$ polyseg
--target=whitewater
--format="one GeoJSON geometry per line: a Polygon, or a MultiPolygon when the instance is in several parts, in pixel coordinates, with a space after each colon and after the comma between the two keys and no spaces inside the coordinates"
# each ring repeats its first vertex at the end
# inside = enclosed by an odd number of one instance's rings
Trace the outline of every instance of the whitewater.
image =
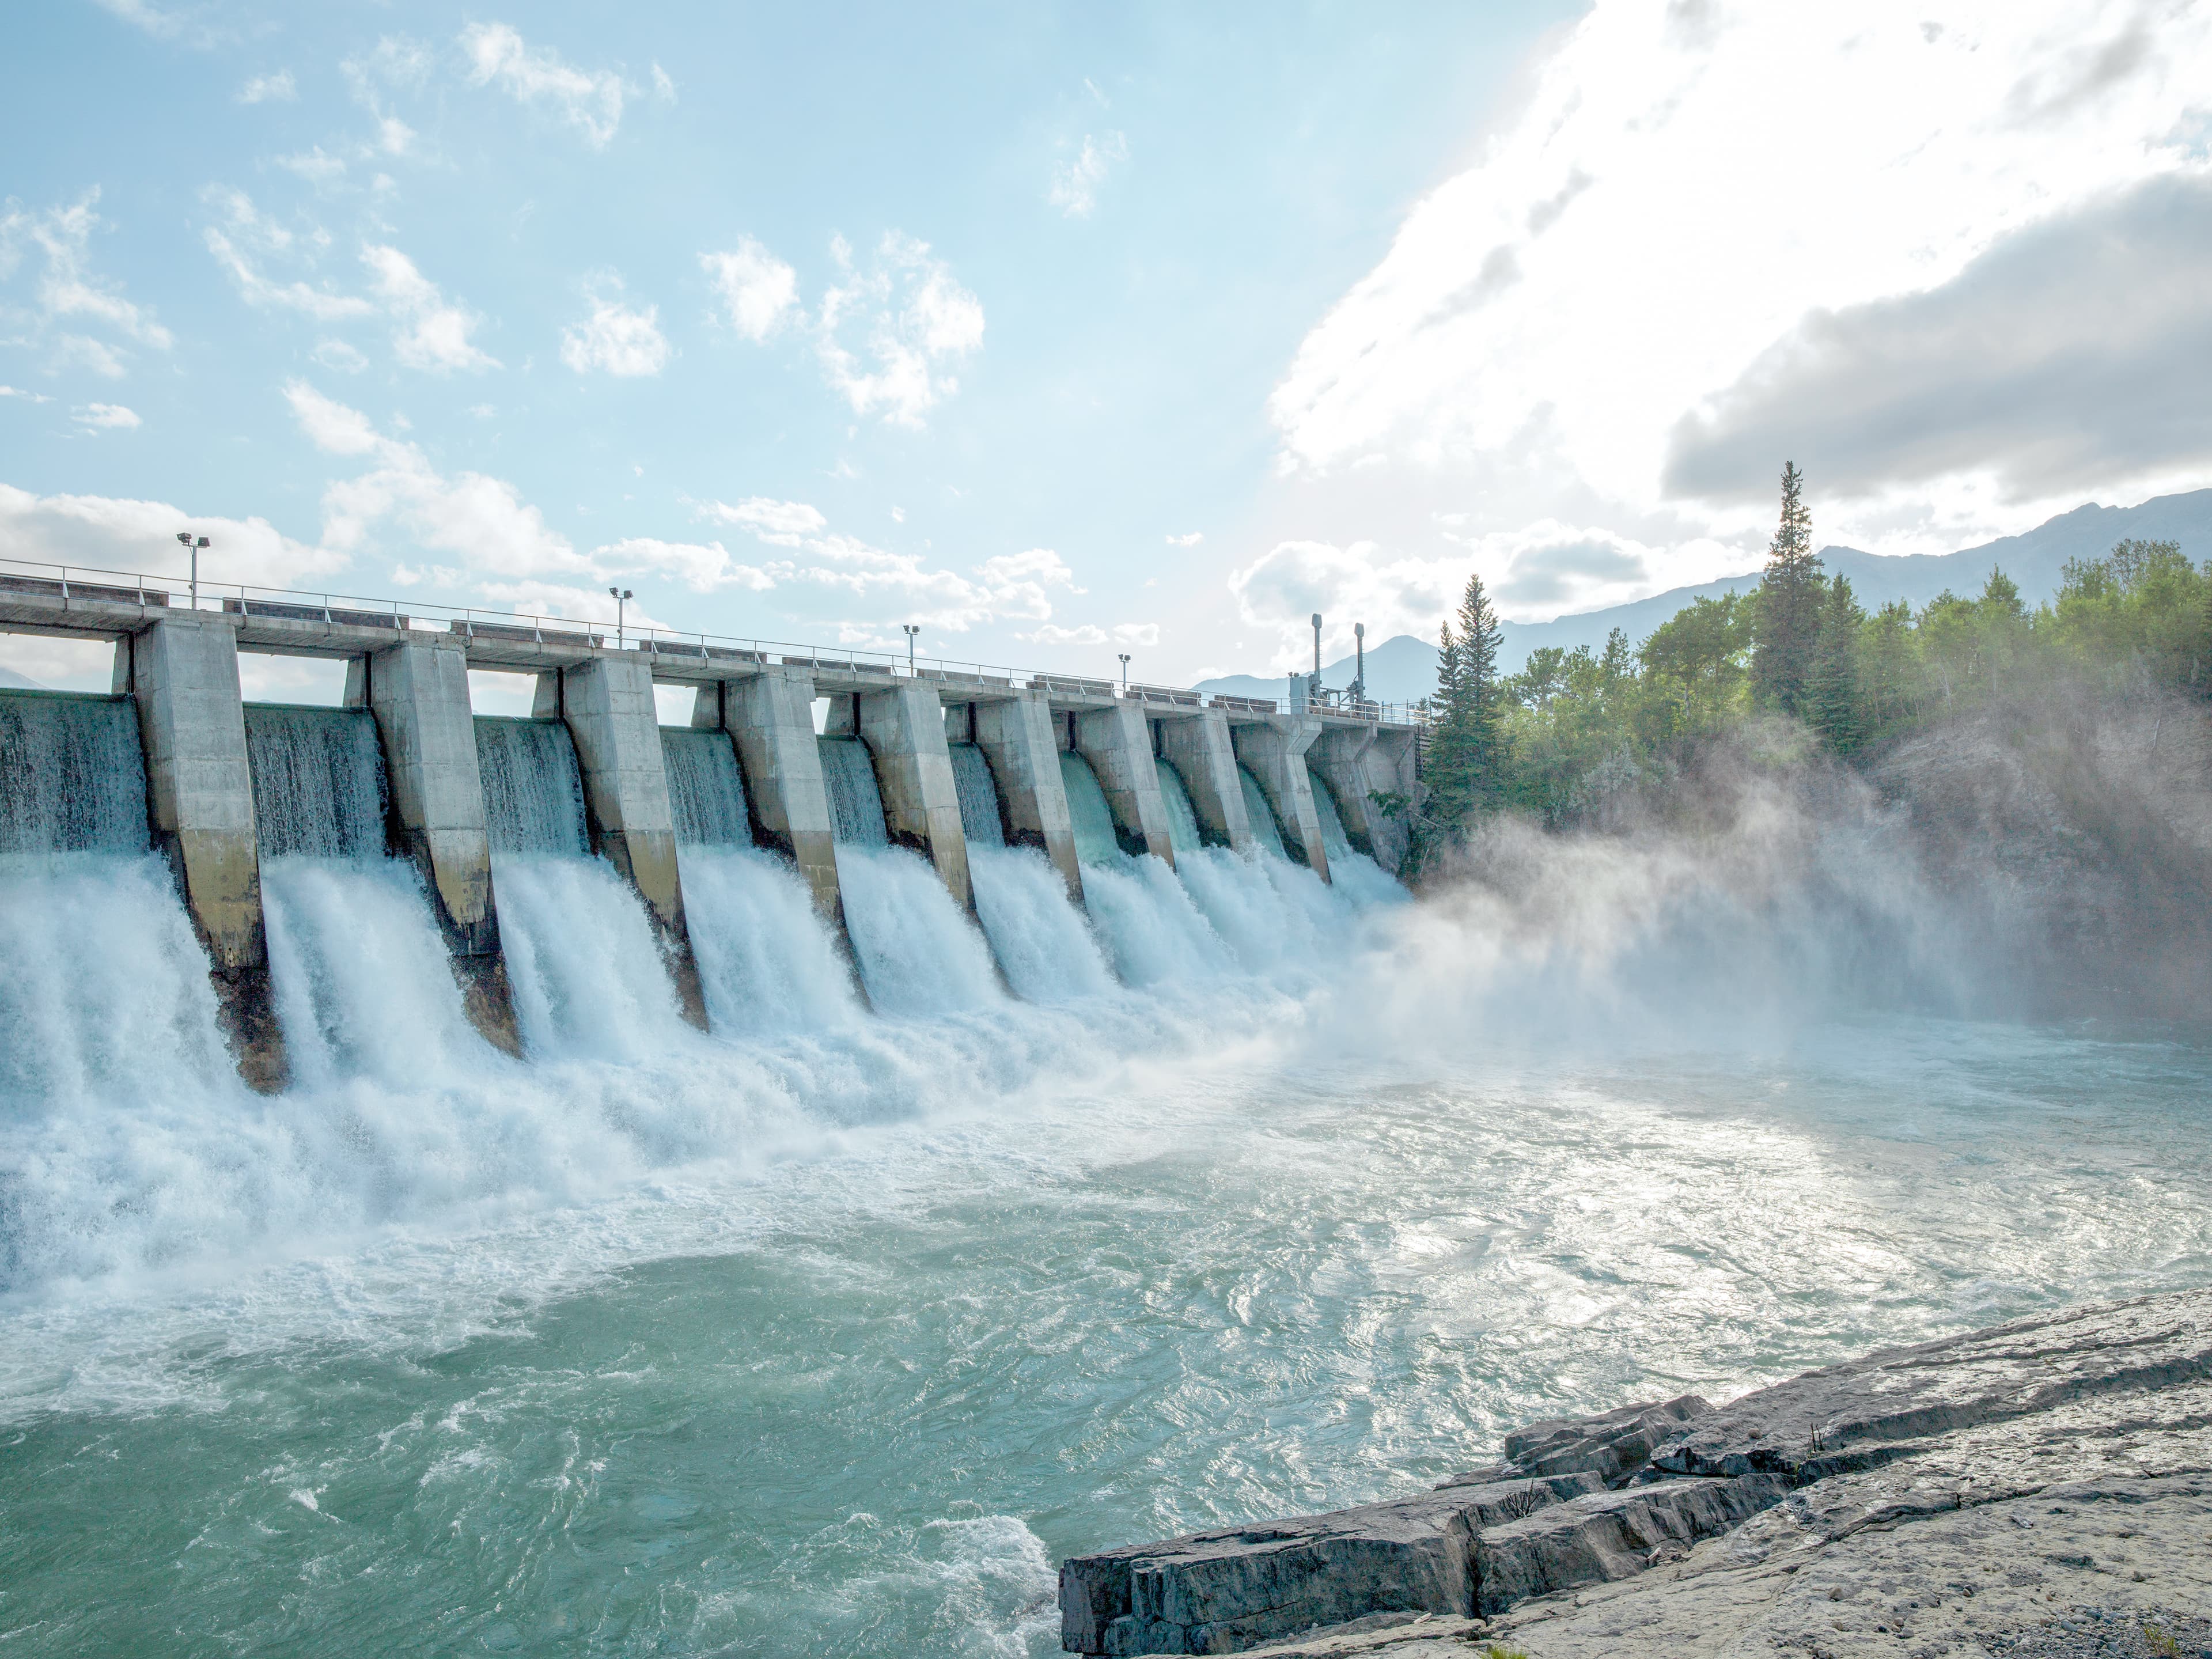
{"type": "Polygon", "coordinates": [[[161,860],[136,851],[6,854],[0,872],[0,1636],[15,1653],[228,1650],[1035,1654],[1056,1651],[1053,1563],[1076,1550],[1387,1495],[1483,1461],[1506,1425],[1686,1389],[1717,1395],[1856,1352],[2059,1303],[2201,1281],[2212,1261],[2212,1181],[2197,1154],[2212,1048],[2173,1028],[2030,1021],[2004,1010],[2001,967],[1957,958],[1942,903],[1879,822],[1820,823],[1769,801],[1702,841],[1570,842],[1504,830],[1485,862],[1414,898],[1330,833],[1332,884],[1279,854],[1204,848],[1169,770],[1176,865],[1119,849],[1086,769],[1069,768],[1087,905],[1042,855],[970,824],[971,919],[920,854],[881,838],[861,768],[841,786],[846,939],[819,918],[799,878],[700,791],[679,861],[711,1036],[683,1021],[642,907],[605,862],[579,854],[563,807],[497,851],[499,915],[526,1060],[498,1054],[470,1027],[418,878],[404,861],[325,851],[264,857],[271,973],[295,1080],[266,1099],[239,1084],[216,1030],[204,959],[161,860]]]}

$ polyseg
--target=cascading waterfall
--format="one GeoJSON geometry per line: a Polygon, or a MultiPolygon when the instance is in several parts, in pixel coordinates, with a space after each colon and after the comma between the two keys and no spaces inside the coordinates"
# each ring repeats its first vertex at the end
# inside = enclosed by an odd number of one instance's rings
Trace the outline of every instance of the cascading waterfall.
{"type": "Polygon", "coordinates": [[[1008,984],[1026,1001],[1055,1001],[1109,990],[1113,983],[1100,946],[1088,923],[1070,902],[1065,883],[1042,852],[1034,848],[1006,846],[997,786],[982,749],[973,743],[950,745],[979,921],[1008,984]]]}
{"type": "Polygon", "coordinates": [[[980,1008],[1004,1000],[986,941],[962,913],[928,861],[909,848],[891,847],[871,753],[859,738],[826,736],[818,739],[837,843],[837,861],[847,928],[871,1003],[879,1013],[925,1016],[980,1008]]]}
{"type": "Polygon", "coordinates": [[[828,930],[814,910],[809,889],[787,860],[751,845],[744,778],[732,741],[726,731],[663,727],[661,732],[690,932],[712,1028],[719,1036],[784,1036],[846,1026],[860,1012],[849,975],[828,930]]]}
{"type": "Polygon", "coordinates": [[[680,848],[748,847],[752,842],[744,782],[733,741],[727,731],[662,727],[660,736],[675,836],[680,848]]]}
{"type": "Polygon", "coordinates": [[[1353,848],[1346,832],[1338,805],[1326,779],[1310,768],[1313,798],[1330,869],[1332,884],[1355,902],[1364,905],[1401,902],[1408,896],[1403,886],[1366,854],[1353,848]]]}
{"type": "Polygon", "coordinates": [[[374,717],[368,710],[248,703],[244,711],[258,842],[263,858],[300,856],[331,859],[379,857],[385,852],[386,798],[384,769],[374,717]]]}
{"type": "Polygon", "coordinates": [[[90,852],[129,854],[144,852],[149,842],[145,773],[135,705],[130,697],[0,690],[0,854],[90,852]]]}
{"type": "Polygon", "coordinates": [[[545,855],[581,858],[588,853],[583,793],[573,740],[562,720],[476,716],[474,726],[491,848],[495,856],[545,855]]]}
{"type": "Polygon", "coordinates": [[[1061,751],[1060,759],[1091,915],[1121,981],[1134,986],[1216,976],[1231,965],[1221,939],[1165,863],[1151,854],[1133,858],[1121,850],[1104,793],[1085,757],[1072,751],[1061,751]]]}
{"type": "Polygon", "coordinates": [[[1179,860],[1187,852],[1195,852],[1204,844],[1193,802],[1179,769],[1163,757],[1155,757],[1155,769],[1168,817],[1171,845],[1179,860]]]}
{"type": "Polygon", "coordinates": [[[572,738],[562,720],[477,716],[475,726],[494,865],[495,890],[514,1006],[526,1048],[532,1056],[625,1060],[641,1059],[662,1045],[687,1039],[670,981],[641,900],[610,865],[589,855],[580,773],[572,738]]]}
{"type": "Polygon", "coordinates": [[[1262,848],[1279,859],[1289,859],[1283,831],[1273,807],[1258,781],[1248,769],[1239,763],[1237,771],[1249,824],[1255,840],[1262,848]]]}

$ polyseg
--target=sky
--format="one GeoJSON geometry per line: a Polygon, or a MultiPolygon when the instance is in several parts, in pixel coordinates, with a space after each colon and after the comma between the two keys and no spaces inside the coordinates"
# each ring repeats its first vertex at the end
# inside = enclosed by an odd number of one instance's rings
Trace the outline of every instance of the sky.
{"type": "MultiPolygon", "coordinates": [[[[999,664],[1175,682],[1294,665],[1321,611],[1332,659],[1352,634],[1431,633],[1472,571],[1516,621],[1600,607],[1757,564],[1785,459],[1806,470],[1817,538],[1887,553],[1942,551],[2027,528],[2059,510],[2212,483],[2212,5],[1550,0],[1482,4],[635,6],[249,5],[226,0],[55,0],[11,10],[0,37],[0,556],[171,574],[179,528],[208,535],[210,580],[611,621],[620,586],[632,621],[735,637],[880,649],[999,664]]],[[[3,659],[62,684],[62,648],[15,641],[3,659]]]]}

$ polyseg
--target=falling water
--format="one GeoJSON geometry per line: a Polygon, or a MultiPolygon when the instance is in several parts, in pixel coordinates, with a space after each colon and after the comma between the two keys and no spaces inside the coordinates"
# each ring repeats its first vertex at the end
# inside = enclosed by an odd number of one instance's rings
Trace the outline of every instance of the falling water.
{"type": "Polygon", "coordinates": [[[685,846],[678,850],[687,918],[712,1030],[723,1036],[781,1036],[847,1027],[860,1012],[850,975],[829,929],[816,913],[807,884],[787,859],[757,848],[685,846]]]}
{"type": "Polygon", "coordinates": [[[1171,846],[1179,859],[1185,853],[1198,850],[1203,844],[1194,804],[1177,767],[1164,758],[1156,757],[1155,767],[1169,821],[1171,846]]]}
{"type": "Polygon", "coordinates": [[[836,842],[841,845],[885,847],[889,841],[884,809],[870,752],[860,738],[845,737],[823,737],[817,739],[836,842]]]}
{"type": "Polygon", "coordinates": [[[1366,854],[1351,847],[1336,801],[1325,779],[1310,769],[1314,801],[1330,871],[1331,884],[1358,902],[1369,904],[1398,902],[1409,896],[1403,886],[1366,854]]]}
{"type": "Polygon", "coordinates": [[[244,714],[258,842],[262,857],[360,858],[381,856],[386,848],[386,790],[375,718],[368,710],[247,703],[244,714]]]}
{"type": "Polygon", "coordinates": [[[0,854],[74,852],[140,853],[149,846],[146,783],[135,706],[131,698],[0,690],[0,854]]]}
{"type": "Polygon", "coordinates": [[[727,731],[662,727],[660,734],[675,834],[680,847],[746,847],[751,845],[747,798],[734,744],[727,731]]]}
{"type": "Polygon", "coordinates": [[[1133,858],[1120,851],[1104,793],[1086,759],[1071,751],[1061,751],[1060,761],[1092,921],[1104,939],[1115,970],[1124,982],[1138,986],[1214,976],[1231,965],[1224,945],[1164,862],[1150,854],[1133,858]]]}
{"type": "Polygon", "coordinates": [[[491,848],[495,856],[538,854],[581,858],[588,851],[581,781],[573,741],[562,720],[477,716],[474,725],[491,848]]]}
{"type": "Polygon", "coordinates": [[[940,1014],[981,1008],[1004,1001],[986,940],[959,908],[930,862],[908,848],[841,842],[836,857],[848,928],[871,1002],[879,1013],[911,1016],[940,1014]]]}
{"type": "Polygon", "coordinates": [[[999,793],[987,758],[980,744],[957,744],[949,746],[965,839],[969,848],[1006,847],[999,793]]]}
{"type": "Polygon", "coordinates": [[[1250,828],[1258,844],[1278,858],[1288,859],[1283,832],[1273,808],[1259,782],[1248,769],[1240,764],[1237,769],[1250,828]]]}

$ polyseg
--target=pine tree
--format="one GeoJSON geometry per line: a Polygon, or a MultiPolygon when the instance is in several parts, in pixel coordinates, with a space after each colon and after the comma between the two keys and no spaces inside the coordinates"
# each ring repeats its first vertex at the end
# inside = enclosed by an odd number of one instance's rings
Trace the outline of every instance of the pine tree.
{"type": "Polygon", "coordinates": [[[1849,754],[1862,740],[1867,726],[1862,704],[1859,665],[1859,641],[1866,614],[1856,603],[1848,580],[1838,573],[1826,589],[1812,670],[1807,684],[1805,717],[1838,753],[1849,754]]]}
{"type": "Polygon", "coordinates": [[[1502,688],[1496,661],[1503,632],[1479,574],[1471,576],[1456,615],[1457,630],[1447,620],[1441,635],[1437,720],[1428,745],[1423,775],[1429,791],[1426,815],[1443,834],[1455,833],[1472,813],[1496,804],[1502,793],[1502,688]]]}
{"type": "Polygon", "coordinates": [[[1812,550],[1809,513],[1802,501],[1802,475],[1789,462],[1782,477],[1781,517],[1758,594],[1756,633],[1752,666],[1753,693],[1762,703],[1801,718],[1808,715],[1808,692],[1818,651],[1820,622],[1828,599],[1820,561],[1812,550]]]}

